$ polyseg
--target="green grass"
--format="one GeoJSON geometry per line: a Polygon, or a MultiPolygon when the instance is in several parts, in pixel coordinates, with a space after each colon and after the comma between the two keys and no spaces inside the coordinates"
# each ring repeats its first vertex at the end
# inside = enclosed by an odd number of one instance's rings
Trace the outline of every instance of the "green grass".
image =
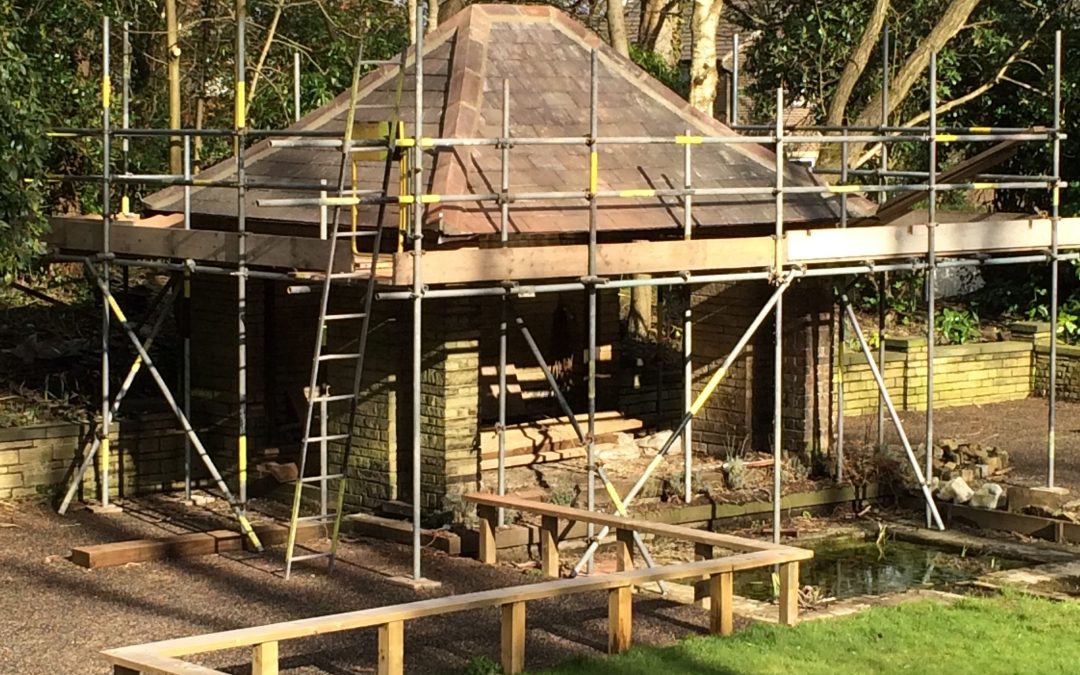
{"type": "Polygon", "coordinates": [[[622,675],[656,675],[666,673],[692,673],[702,675],[827,675],[909,673],[938,673],[950,675],[977,675],[1023,673],[1080,673],[1080,605],[1057,603],[1012,594],[984,599],[966,598],[952,605],[924,602],[872,609],[854,616],[805,623],[794,628],[755,624],[728,638],[696,637],[665,648],[635,648],[617,657],[573,660],[545,673],[575,675],[618,673],[622,675]]]}

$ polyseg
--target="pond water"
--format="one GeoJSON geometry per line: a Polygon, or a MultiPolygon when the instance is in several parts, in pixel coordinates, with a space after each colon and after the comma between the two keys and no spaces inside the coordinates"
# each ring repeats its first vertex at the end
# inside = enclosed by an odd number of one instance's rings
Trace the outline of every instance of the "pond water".
{"type": "MultiPolygon", "coordinates": [[[[877,595],[915,588],[935,588],[971,579],[992,571],[1022,567],[1024,562],[990,556],[976,556],[944,551],[928,546],[887,539],[880,547],[874,540],[844,538],[840,540],[829,540],[810,546],[815,552],[815,558],[800,564],[800,583],[819,589],[820,597],[847,598],[862,595],[877,595]]],[[[773,593],[771,568],[763,568],[734,575],[735,594],[758,600],[770,600],[773,593]]]]}

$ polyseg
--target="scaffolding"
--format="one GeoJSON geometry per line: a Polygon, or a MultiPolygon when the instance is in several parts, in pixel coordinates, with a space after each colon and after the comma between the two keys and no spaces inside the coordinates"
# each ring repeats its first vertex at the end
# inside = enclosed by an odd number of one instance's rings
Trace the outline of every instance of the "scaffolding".
{"type": "MultiPolygon", "coordinates": [[[[245,89],[245,1],[236,0],[235,123],[231,129],[133,129],[128,126],[127,66],[124,71],[124,125],[118,130],[111,125],[110,21],[103,21],[102,127],[58,129],[51,134],[59,138],[100,137],[105,158],[101,175],[52,177],[57,180],[100,183],[102,195],[101,250],[92,256],[55,254],[51,260],[84,262],[101,293],[101,419],[94,443],[73,480],[61,510],[67,509],[96,453],[100,468],[100,501],[107,506],[111,489],[109,431],[121,401],[138,369],[147,368],[186,433],[185,492],[191,495],[192,447],[211,473],[254,547],[262,548],[247,519],[247,280],[264,279],[316,285],[339,275],[343,283],[363,283],[378,302],[408,302],[411,312],[412,578],[421,580],[421,360],[425,299],[498,297],[498,495],[506,494],[507,342],[511,324],[520,329],[586,452],[589,511],[595,510],[598,477],[622,514],[680,438],[684,449],[684,499],[692,500],[692,423],[756,332],[771,317],[775,326],[772,438],[773,466],[773,539],[781,536],[783,297],[796,280],[908,271],[925,271],[928,345],[925,466],[921,468],[881,376],[885,353],[882,339],[875,357],[843,292],[836,299],[859,344],[878,386],[877,438],[883,440],[886,412],[897,430],[926,505],[927,525],[945,529],[931,496],[936,272],[951,267],[1048,263],[1051,273],[1047,485],[1054,485],[1059,262],[1080,258],[1080,222],[1060,217],[1061,109],[1061,33],[1055,34],[1053,120],[1049,128],[938,128],[936,55],[930,59],[928,125],[891,127],[884,102],[879,126],[785,126],[783,90],[777,90],[773,125],[732,125],[746,135],[684,134],[672,137],[601,135],[599,115],[600,60],[619,58],[597,47],[591,48],[589,131],[584,137],[512,137],[509,80],[502,81],[502,135],[492,138],[435,138],[423,136],[425,4],[418,4],[416,42],[412,55],[415,81],[413,131],[400,139],[391,125],[384,139],[360,139],[334,132],[290,129],[262,130],[248,128],[245,89]],[[678,426],[628,494],[617,495],[596,460],[597,297],[600,290],[666,286],[689,289],[705,283],[767,280],[773,289],[769,299],[696,398],[692,388],[693,318],[689,302],[682,318],[683,414],[678,426]],[[237,286],[237,471],[235,489],[226,484],[190,423],[190,339],[184,337],[183,395],[177,400],[148,354],[153,338],[142,340],[132,329],[109,286],[111,266],[147,267],[177,274],[184,298],[190,296],[192,274],[234,276],[237,286]],[[513,205],[542,200],[588,205],[588,245],[565,250],[585,252],[584,273],[535,283],[535,278],[502,278],[465,284],[425,277],[424,222],[428,205],[454,203],[495,204],[499,211],[498,244],[489,255],[513,254],[509,223],[513,205]],[[376,268],[335,274],[333,253],[323,276],[252,269],[246,220],[247,191],[255,188],[310,192],[312,197],[257,200],[260,207],[312,206],[340,208],[392,204],[409,211],[402,259],[411,269],[385,280],[376,268]],[[602,200],[665,198],[681,203],[681,240],[690,246],[708,241],[694,236],[694,199],[727,195],[773,197],[773,235],[753,238],[769,247],[766,259],[757,254],[680,269],[674,262],[662,273],[643,268],[606,276],[599,257],[598,221],[602,200]],[[191,229],[191,187],[235,188],[237,198],[236,264],[207,264],[175,254],[151,260],[114,251],[111,244],[113,188],[119,186],[131,185],[184,187],[184,229],[191,229]],[[323,182],[252,180],[245,175],[245,146],[250,139],[270,139],[271,146],[321,148],[346,154],[371,149],[408,152],[410,170],[400,195],[346,188],[344,180],[332,196],[323,182]],[[586,429],[581,427],[514,304],[516,298],[566,291],[583,291],[588,320],[586,429]],[[1012,238],[1007,246],[970,245],[958,234],[942,249],[937,210],[939,193],[974,189],[1048,190],[1052,196],[1049,217],[1000,228],[1012,238]],[[951,183],[938,182],[938,149],[941,144],[1003,142],[1052,143],[1053,165],[1050,174],[1031,177],[995,174],[951,183]],[[599,189],[599,147],[675,145],[683,154],[681,187],[599,189]],[[589,156],[587,186],[558,191],[516,192],[510,189],[510,157],[515,146],[583,146],[589,156]],[[499,190],[487,193],[427,194],[422,179],[425,152],[463,147],[495,147],[501,159],[499,190]],[[737,144],[764,145],[775,152],[775,184],[755,187],[693,187],[694,153],[737,144]],[[856,239],[846,211],[850,195],[865,194],[883,203],[888,195],[925,193],[928,203],[926,223],[910,229],[903,245],[876,239],[856,239]],[[850,144],[880,144],[878,168],[870,170],[841,169],[838,184],[784,185],[785,147],[793,143],[839,144],[846,160],[850,144]],[[796,249],[792,232],[785,228],[785,197],[819,193],[839,198],[841,237],[796,249]],[[182,173],[163,175],[127,174],[127,142],[135,137],[181,138],[182,173]],[[192,175],[190,141],[198,136],[228,138],[234,141],[236,178],[209,181],[192,175]],[[109,336],[115,319],[138,353],[122,389],[112,395],[109,336]],[[888,151],[892,143],[926,143],[930,157],[926,172],[890,171],[888,151]],[[112,142],[123,140],[125,173],[112,173],[112,142]],[[823,249],[850,236],[852,249],[841,255],[823,249]],[[1059,234],[1064,223],[1071,235],[1063,242],[1059,234]],[[654,275],[648,278],[628,277],[635,271],[654,275]],[[913,244],[924,228],[925,240],[913,244]]],[[[835,444],[837,481],[843,480],[844,413],[841,384],[835,444]]],[[[590,546],[574,571],[586,568],[606,531],[589,525],[590,546]]],[[[738,51],[736,47],[731,117],[738,121],[738,51]]],[[[882,35],[883,76],[888,82],[888,29],[882,35]]],[[[325,236],[338,237],[336,224],[325,236]]]]}

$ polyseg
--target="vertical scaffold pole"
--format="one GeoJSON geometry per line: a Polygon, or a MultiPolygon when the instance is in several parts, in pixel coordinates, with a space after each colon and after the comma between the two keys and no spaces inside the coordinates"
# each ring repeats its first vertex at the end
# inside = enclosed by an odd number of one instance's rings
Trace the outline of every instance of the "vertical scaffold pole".
{"type": "MultiPolygon", "coordinates": [[[[182,344],[182,369],[181,382],[183,411],[186,418],[191,420],[191,272],[190,265],[186,265],[183,272],[182,307],[184,314],[182,344]]],[[[185,135],[183,139],[183,168],[185,181],[184,192],[184,217],[183,226],[185,230],[191,230],[191,187],[192,169],[191,136],[185,135]]],[[[191,501],[192,482],[191,467],[191,440],[185,433],[184,440],[185,500],[191,501]]]]}
{"type": "MultiPolygon", "coordinates": [[[[505,455],[506,451],[505,437],[507,396],[506,388],[507,382],[506,374],[508,351],[508,297],[504,294],[500,300],[498,387],[498,495],[505,495],[506,489],[505,455]]],[[[509,188],[510,87],[509,80],[504,78],[502,84],[502,140],[500,152],[501,159],[500,200],[500,242],[504,247],[508,240],[508,232],[509,204],[506,198],[509,188]]],[[[505,510],[500,506],[497,512],[497,525],[501,527],[505,524],[505,510]]]]}
{"type": "Polygon", "coordinates": [[[245,139],[247,123],[246,118],[246,0],[236,0],[236,79],[234,116],[236,139],[238,260],[237,285],[237,327],[238,385],[238,444],[237,449],[239,510],[243,514],[247,501],[247,342],[246,318],[247,310],[247,261],[245,139]]]}
{"type": "Polygon", "coordinates": [[[739,124],[739,86],[740,46],[740,38],[738,33],[735,33],[732,38],[732,69],[731,92],[731,101],[729,107],[731,117],[730,124],[734,126],[739,124]]]}
{"type": "MultiPolygon", "coordinates": [[[[880,132],[884,135],[884,128],[888,125],[889,113],[889,90],[890,82],[889,61],[890,27],[886,24],[883,28],[881,48],[882,68],[882,102],[880,123],[881,127],[880,132]]],[[[879,274],[878,287],[878,364],[881,372],[885,374],[885,344],[886,300],[888,281],[888,271],[879,274]]],[[[885,407],[884,396],[880,391],[878,395],[876,438],[878,448],[884,444],[885,407]]],[[[881,154],[878,183],[883,187],[887,181],[886,176],[888,169],[888,142],[881,144],[881,154]]],[[[879,205],[885,202],[887,195],[883,190],[877,196],[879,205]]]]}
{"type": "MultiPolygon", "coordinates": [[[[683,397],[684,401],[683,410],[684,415],[688,413],[693,402],[692,323],[692,288],[688,283],[684,294],[685,302],[683,324],[683,397]]],[[[692,151],[690,142],[683,145],[683,170],[684,178],[683,185],[686,192],[683,203],[683,237],[688,240],[692,237],[692,196],[688,193],[692,188],[692,151]]],[[[689,504],[693,497],[692,473],[693,469],[692,440],[692,420],[687,422],[683,432],[682,443],[684,455],[684,501],[689,504]]],[[[685,133],[689,137],[691,132],[688,128],[685,133]]]]}
{"type": "MultiPolygon", "coordinates": [[[[933,411],[934,381],[936,278],[936,213],[937,153],[937,52],[931,54],[929,77],[929,138],[927,256],[926,284],[927,306],[927,349],[925,469],[926,481],[933,477],[933,411]]],[[[927,503],[926,512],[926,524],[928,528],[933,524],[931,508],[927,503]]]]}
{"type": "MultiPolygon", "coordinates": [[[[587,294],[588,298],[588,361],[587,412],[588,416],[586,446],[587,452],[587,507],[590,512],[595,511],[595,491],[596,467],[595,444],[597,334],[597,239],[598,203],[596,195],[598,191],[598,150],[596,142],[598,134],[598,50],[592,49],[591,56],[589,145],[590,151],[589,192],[590,215],[589,224],[588,269],[589,282],[587,294]]],[[[595,526],[589,522],[588,537],[591,542],[595,534],[595,526]]],[[[590,558],[588,572],[592,574],[594,565],[590,558]]]]}
{"type": "Polygon", "coordinates": [[[301,62],[300,53],[298,50],[293,53],[293,92],[294,116],[294,121],[299,121],[301,117],[301,62]]]}
{"type": "Polygon", "coordinates": [[[423,286],[421,274],[423,213],[422,195],[423,189],[422,177],[423,157],[422,145],[423,127],[423,58],[425,23],[427,3],[417,2],[416,12],[415,59],[415,103],[414,116],[415,136],[413,150],[412,182],[413,200],[413,273],[412,306],[413,329],[412,342],[412,408],[411,412],[413,444],[412,471],[412,508],[413,580],[421,580],[421,505],[422,501],[421,450],[421,406],[422,310],[423,286]]]}
{"type": "MultiPolygon", "coordinates": [[[[130,92],[131,58],[130,25],[126,20],[123,24],[122,51],[122,108],[121,125],[124,130],[130,129],[130,92]]],[[[129,156],[130,147],[129,138],[125,135],[121,140],[122,164],[122,172],[127,175],[130,169],[129,156]]],[[[129,186],[124,184],[122,190],[120,214],[130,214],[129,186]]]]}
{"type": "MultiPolygon", "coordinates": [[[[111,70],[110,49],[111,33],[110,18],[106,15],[103,19],[103,41],[102,45],[103,65],[101,89],[103,158],[102,205],[103,244],[102,277],[106,285],[110,283],[111,211],[111,70]]],[[[100,502],[103,508],[109,507],[111,486],[110,477],[111,460],[110,451],[111,416],[110,403],[110,310],[106,293],[102,293],[101,356],[101,435],[99,453],[101,485],[100,502]]]]}
{"type": "MultiPolygon", "coordinates": [[[[774,361],[773,442],[773,541],[779,543],[781,534],[782,448],[782,374],[783,294],[779,294],[774,308],[775,328],[774,361]]],[[[783,146],[783,121],[784,99],[783,89],[778,87],[776,96],[775,191],[775,251],[774,274],[777,281],[782,278],[783,268],[784,171],[783,146]]]]}
{"type": "Polygon", "coordinates": [[[1053,179],[1051,211],[1050,310],[1050,343],[1048,385],[1047,487],[1053,487],[1055,482],[1057,376],[1057,344],[1059,289],[1059,248],[1060,194],[1060,159],[1061,99],[1062,35],[1059,29],[1055,34],[1054,60],[1053,163],[1053,179]]]}

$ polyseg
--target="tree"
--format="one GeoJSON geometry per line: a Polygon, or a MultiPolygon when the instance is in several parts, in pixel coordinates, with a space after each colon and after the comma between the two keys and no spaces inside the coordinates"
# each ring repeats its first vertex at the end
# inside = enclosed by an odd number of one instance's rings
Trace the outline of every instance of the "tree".
{"type": "Polygon", "coordinates": [[[681,3],[677,0],[644,0],[641,4],[641,13],[637,38],[637,45],[641,50],[657,54],[669,68],[675,68],[681,57],[681,28],[682,24],[681,3]]]}
{"type": "Polygon", "coordinates": [[[6,92],[0,99],[0,277],[7,283],[19,271],[25,269],[35,255],[40,252],[39,238],[46,226],[43,210],[43,197],[40,181],[45,172],[44,160],[47,149],[45,138],[45,117],[40,104],[40,81],[29,60],[16,41],[17,20],[11,4],[0,0],[0,91],[6,92]]]}
{"type": "Polygon", "coordinates": [[[623,0],[608,0],[607,5],[607,22],[610,41],[613,48],[620,54],[628,58],[630,57],[629,43],[625,21],[625,12],[623,0]]]}
{"type": "Polygon", "coordinates": [[[693,0],[693,10],[691,27],[693,46],[692,55],[689,100],[692,106],[711,116],[713,111],[719,79],[717,69],[717,54],[716,37],[720,18],[724,5],[723,0],[693,0]]]}

